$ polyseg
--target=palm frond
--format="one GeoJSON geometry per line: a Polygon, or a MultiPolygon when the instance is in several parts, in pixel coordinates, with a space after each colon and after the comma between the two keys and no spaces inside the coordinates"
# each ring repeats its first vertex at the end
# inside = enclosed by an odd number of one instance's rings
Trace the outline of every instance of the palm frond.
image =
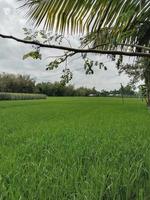
{"type": "MultiPolygon", "coordinates": [[[[56,31],[67,32],[74,32],[79,33],[79,32],[91,34],[92,42],[102,43],[104,39],[102,36],[103,30],[107,30],[107,34],[105,36],[105,40],[110,40],[110,38],[115,38],[116,41],[121,41],[134,43],[138,39],[142,39],[137,37],[137,35],[146,24],[150,24],[150,1],[148,0],[142,1],[144,0],[81,0],[19,0],[24,6],[28,8],[28,15],[30,19],[34,22],[36,26],[43,24],[44,28],[48,30],[52,29],[56,31]],[[143,6],[141,6],[141,2],[143,2],[143,6]]],[[[149,41],[150,35],[148,38],[148,34],[145,34],[149,41]]],[[[143,42],[145,40],[142,38],[143,42]]]]}

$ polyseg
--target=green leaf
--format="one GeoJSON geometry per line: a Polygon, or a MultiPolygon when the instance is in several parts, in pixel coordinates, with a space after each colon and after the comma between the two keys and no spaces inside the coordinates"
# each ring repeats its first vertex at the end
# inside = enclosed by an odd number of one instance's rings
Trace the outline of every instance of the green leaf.
{"type": "Polygon", "coordinates": [[[42,55],[38,52],[40,51],[32,51],[28,53],[23,56],[23,60],[24,60],[30,57],[30,58],[35,59],[40,59],[41,61],[42,57],[42,55]]]}

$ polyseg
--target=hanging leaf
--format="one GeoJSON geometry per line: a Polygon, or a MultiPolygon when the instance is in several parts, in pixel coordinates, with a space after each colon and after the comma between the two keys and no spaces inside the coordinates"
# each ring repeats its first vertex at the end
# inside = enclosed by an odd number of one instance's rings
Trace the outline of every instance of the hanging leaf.
{"type": "Polygon", "coordinates": [[[71,81],[73,77],[73,73],[69,70],[71,69],[64,69],[63,71],[63,75],[61,77],[61,84],[66,85],[68,82],[69,84],[70,79],[71,81]]]}
{"type": "Polygon", "coordinates": [[[41,61],[42,57],[42,55],[38,52],[40,51],[32,51],[28,53],[23,56],[23,60],[24,60],[30,57],[30,58],[35,59],[40,59],[41,61]]]}

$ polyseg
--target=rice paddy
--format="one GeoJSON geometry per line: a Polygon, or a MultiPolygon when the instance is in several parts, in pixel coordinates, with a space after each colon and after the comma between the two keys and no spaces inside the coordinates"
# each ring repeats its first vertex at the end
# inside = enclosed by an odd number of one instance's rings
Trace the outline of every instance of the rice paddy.
{"type": "Polygon", "coordinates": [[[90,98],[82,97],[64,97],[57,98],[53,97],[46,100],[10,101],[0,101],[0,199],[3,200],[98,200],[141,200],[150,199],[150,115],[144,103],[137,99],[126,99],[123,105],[121,98],[102,98],[94,97],[90,98]]]}

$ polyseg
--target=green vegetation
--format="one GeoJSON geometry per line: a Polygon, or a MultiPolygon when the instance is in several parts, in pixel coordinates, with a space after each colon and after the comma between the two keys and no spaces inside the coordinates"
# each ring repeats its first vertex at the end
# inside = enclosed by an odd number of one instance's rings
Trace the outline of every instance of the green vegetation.
{"type": "Polygon", "coordinates": [[[28,200],[43,200],[47,199],[54,200],[110,200],[115,199],[119,200],[130,199],[134,200],[150,199],[150,189],[149,191],[150,179],[149,175],[150,169],[150,115],[145,106],[140,100],[134,99],[126,99],[124,105],[120,98],[99,98],[95,97],[91,98],[80,97],[58,98],[53,97],[47,100],[31,101],[4,101],[0,102],[0,190],[0,199],[4,199],[11,200],[15,199],[28,200]]]}
{"type": "MultiPolygon", "coordinates": [[[[65,85],[60,82],[56,82],[52,83],[48,82],[36,83],[34,79],[32,79],[29,75],[13,74],[5,73],[1,73],[0,76],[0,92],[5,93],[5,92],[14,93],[35,93],[44,94],[48,96],[89,96],[89,94],[94,94],[95,96],[99,96],[99,92],[94,88],[90,89],[88,88],[82,87],[75,89],[73,85],[65,85]]],[[[10,97],[5,97],[6,95],[4,97],[4,99],[10,99],[10,97]]]]}
{"type": "Polygon", "coordinates": [[[29,75],[13,74],[5,73],[1,73],[0,76],[0,92],[4,92],[19,93],[34,93],[35,91],[35,80],[30,77],[29,75]]]}
{"type": "MultiPolygon", "coordinates": [[[[44,94],[48,96],[91,96],[89,95],[98,96],[104,96],[102,97],[111,96],[121,96],[121,94],[122,94],[127,97],[134,97],[138,95],[133,89],[130,85],[126,85],[126,86],[117,90],[116,89],[111,91],[102,90],[101,92],[96,90],[94,86],[92,89],[84,87],[74,88],[74,86],[72,85],[65,85],[60,82],[53,82],[55,83],[48,82],[36,83],[34,79],[33,79],[28,75],[23,75],[19,74],[15,75],[15,74],[2,73],[1,75],[0,73],[0,92],[5,93],[5,92],[14,93],[35,93],[44,94]]],[[[9,96],[11,95],[0,95],[0,99],[15,99],[16,95],[11,97],[9,96]]],[[[28,95],[24,96],[27,97],[27,96],[28,95]]]]}
{"type": "Polygon", "coordinates": [[[4,93],[0,92],[0,100],[24,100],[39,99],[46,99],[47,97],[46,95],[42,94],[34,94],[20,93],[4,93]]]}

